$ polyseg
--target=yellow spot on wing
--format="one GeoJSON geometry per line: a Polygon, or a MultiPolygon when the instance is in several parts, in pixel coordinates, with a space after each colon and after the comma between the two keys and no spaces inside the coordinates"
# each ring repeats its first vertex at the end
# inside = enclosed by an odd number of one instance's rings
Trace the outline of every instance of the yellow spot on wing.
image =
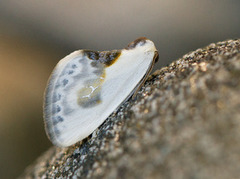
{"type": "Polygon", "coordinates": [[[78,99],[77,97],[77,102],[79,106],[84,107],[90,107],[101,103],[101,88],[105,78],[105,71],[99,78],[92,80],[84,87],[80,89],[77,93],[78,99]]]}

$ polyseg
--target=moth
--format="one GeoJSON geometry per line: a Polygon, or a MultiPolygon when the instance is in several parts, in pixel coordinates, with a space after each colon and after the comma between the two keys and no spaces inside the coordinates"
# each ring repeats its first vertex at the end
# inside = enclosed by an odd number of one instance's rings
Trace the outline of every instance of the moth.
{"type": "Polygon", "coordinates": [[[79,50],[72,53],[61,60],[59,62],[54,69],[48,81],[44,96],[43,112],[46,132],[53,144],[62,147],[66,147],[72,145],[81,140],[87,137],[104,122],[111,113],[120,107],[120,105],[130,97],[135,95],[147,78],[158,58],[158,53],[153,42],[143,36],[130,43],[126,48],[121,50],[103,51],[79,50]]]}

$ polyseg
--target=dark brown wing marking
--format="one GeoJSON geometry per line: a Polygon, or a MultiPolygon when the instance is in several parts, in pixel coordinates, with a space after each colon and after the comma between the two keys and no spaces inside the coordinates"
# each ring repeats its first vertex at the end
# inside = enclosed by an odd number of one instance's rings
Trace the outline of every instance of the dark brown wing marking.
{"type": "Polygon", "coordinates": [[[110,66],[119,58],[121,54],[121,50],[104,51],[96,51],[88,50],[84,50],[84,54],[90,59],[92,60],[99,61],[99,62],[104,64],[108,67],[110,66]]]}

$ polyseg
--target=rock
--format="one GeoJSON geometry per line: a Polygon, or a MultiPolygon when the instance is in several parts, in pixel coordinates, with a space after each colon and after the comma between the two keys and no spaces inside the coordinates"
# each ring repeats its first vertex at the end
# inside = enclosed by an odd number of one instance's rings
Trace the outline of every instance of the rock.
{"type": "Polygon", "coordinates": [[[92,178],[238,178],[240,174],[240,81],[240,40],[229,40],[214,44],[187,54],[182,58],[155,72],[138,93],[135,99],[126,101],[118,111],[114,113],[88,138],[68,148],[52,147],[35,162],[32,166],[28,167],[22,177],[63,178],[73,177],[92,178]]]}

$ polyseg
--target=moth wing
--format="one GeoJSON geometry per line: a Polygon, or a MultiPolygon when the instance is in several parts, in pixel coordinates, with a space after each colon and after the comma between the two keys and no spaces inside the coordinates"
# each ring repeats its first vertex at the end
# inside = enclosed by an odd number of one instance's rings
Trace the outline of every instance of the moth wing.
{"type": "Polygon", "coordinates": [[[153,63],[154,51],[122,50],[120,57],[112,65],[107,66],[90,59],[85,55],[83,50],[80,50],[69,55],[58,63],[50,78],[45,96],[44,112],[45,124],[47,133],[52,142],[57,145],[63,147],[71,145],[83,139],[89,135],[98,127],[103,123],[105,119],[129,97],[139,85],[140,82],[151,67],[153,63]],[[97,88],[96,93],[92,93],[93,95],[88,98],[83,98],[88,95],[87,89],[90,85],[92,89],[97,88]]]}
{"type": "MultiPolygon", "coordinates": [[[[91,86],[88,86],[88,84],[102,86],[102,78],[104,65],[100,63],[96,63],[96,61],[91,60],[85,55],[83,50],[79,50],[74,52],[67,56],[63,59],[59,61],[52,73],[49,79],[47,87],[45,92],[44,107],[44,112],[45,128],[49,138],[55,145],[62,146],[67,146],[72,144],[76,142],[78,138],[86,137],[84,131],[88,131],[88,125],[90,125],[88,122],[89,117],[91,117],[91,113],[87,110],[89,106],[93,106],[95,105],[90,103],[87,96],[91,91],[91,86]]],[[[95,103],[98,97],[99,96],[95,95],[95,103]]]]}

